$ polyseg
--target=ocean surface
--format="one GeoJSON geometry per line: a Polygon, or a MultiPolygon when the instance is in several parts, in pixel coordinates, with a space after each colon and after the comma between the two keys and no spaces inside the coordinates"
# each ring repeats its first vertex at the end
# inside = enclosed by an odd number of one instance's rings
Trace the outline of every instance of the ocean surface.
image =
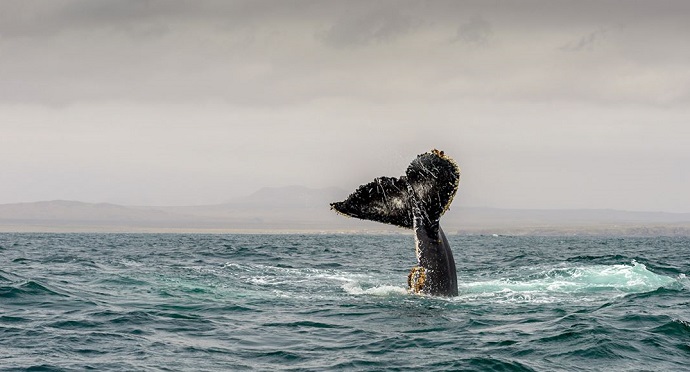
{"type": "Polygon", "coordinates": [[[414,236],[322,235],[79,234],[0,234],[0,371],[190,371],[281,370],[304,371],[356,370],[427,371],[690,371],[690,255],[690,238],[511,237],[507,236],[449,236],[457,264],[460,296],[442,299],[406,293],[406,275],[414,264],[414,236]]]}

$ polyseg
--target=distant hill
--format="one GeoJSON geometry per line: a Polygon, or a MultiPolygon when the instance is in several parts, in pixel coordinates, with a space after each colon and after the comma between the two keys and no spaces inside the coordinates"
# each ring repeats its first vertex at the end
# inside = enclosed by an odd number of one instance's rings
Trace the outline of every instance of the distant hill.
{"type": "MultiPolygon", "coordinates": [[[[345,199],[349,192],[336,188],[313,189],[301,186],[263,188],[248,196],[217,205],[170,207],[128,206],[100,203],[86,203],[74,201],[50,201],[0,205],[0,231],[19,231],[178,232],[356,232],[379,233],[410,233],[405,230],[392,226],[340,216],[329,209],[329,202],[345,199]]],[[[473,208],[454,205],[442,219],[442,226],[447,233],[474,234],[551,234],[556,235],[581,234],[649,235],[690,235],[690,214],[651,212],[634,212],[611,210],[534,210],[473,208]]]]}
{"type": "Polygon", "coordinates": [[[231,206],[250,205],[253,207],[276,208],[280,207],[303,208],[322,208],[331,202],[348,196],[348,192],[342,189],[336,188],[330,188],[314,189],[301,186],[288,186],[286,187],[265,187],[246,197],[235,200],[223,205],[231,207],[231,206]]]}
{"type": "Polygon", "coordinates": [[[456,233],[480,233],[558,235],[583,234],[604,235],[637,235],[641,236],[664,235],[679,235],[690,236],[690,213],[640,212],[602,209],[562,210],[535,210],[513,209],[477,208],[456,208],[447,213],[443,221],[444,225],[453,228],[456,233]]]}
{"type": "Polygon", "coordinates": [[[184,226],[191,216],[187,216],[149,207],[128,207],[104,203],[88,203],[73,201],[56,200],[28,203],[21,203],[0,205],[0,230],[9,231],[13,227],[40,231],[40,227],[44,227],[48,230],[67,228],[85,228],[97,230],[101,228],[108,230],[113,227],[144,226],[151,227],[184,226]]]}
{"type": "Polygon", "coordinates": [[[310,231],[333,230],[358,230],[358,224],[354,219],[343,218],[330,210],[329,203],[347,197],[348,193],[343,190],[335,188],[314,189],[301,186],[263,188],[245,198],[239,198],[224,204],[204,206],[176,207],[159,207],[160,210],[176,214],[191,215],[195,217],[194,221],[197,225],[220,229],[243,230],[287,230],[310,231]]]}

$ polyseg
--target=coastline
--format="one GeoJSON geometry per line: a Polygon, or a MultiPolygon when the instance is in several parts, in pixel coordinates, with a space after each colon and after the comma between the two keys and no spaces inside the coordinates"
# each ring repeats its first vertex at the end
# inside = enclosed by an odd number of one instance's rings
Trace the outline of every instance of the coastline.
{"type": "MultiPolygon", "coordinates": [[[[393,227],[387,227],[374,229],[365,227],[361,228],[316,227],[304,228],[287,226],[283,227],[260,227],[227,228],[192,226],[188,227],[180,226],[146,226],[102,224],[58,224],[8,224],[0,222],[0,233],[106,233],[161,234],[245,234],[268,235],[385,235],[413,235],[410,231],[393,227]]],[[[615,236],[636,237],[681,236],[686,237],[690,236],[690,223],[682,224],[629,224],[574,226],[553,225],[501,226],[471,226],[459,227],[452,225],[443,227],[446,235],[478,236],[487,235],[510,236],[615,236]]]]}

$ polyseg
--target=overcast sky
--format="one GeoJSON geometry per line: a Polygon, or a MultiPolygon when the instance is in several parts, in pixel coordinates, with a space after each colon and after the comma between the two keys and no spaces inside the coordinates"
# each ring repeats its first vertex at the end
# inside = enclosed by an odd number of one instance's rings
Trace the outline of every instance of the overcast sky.
{"type": "Polygon", "coordinates": [[[461,186],[454,205],[511,208],[606,208],[690,213],[690,1],[579,0],[509,1],[174,1],[24,0],[0,2],[0,203],[61,199],[140,205],[188,205],[226,202],[266,186],[338,187],[349,191],[379,175],[399,176],[416,155],[436,147],[453,156],[462,168],[461,186]]]}

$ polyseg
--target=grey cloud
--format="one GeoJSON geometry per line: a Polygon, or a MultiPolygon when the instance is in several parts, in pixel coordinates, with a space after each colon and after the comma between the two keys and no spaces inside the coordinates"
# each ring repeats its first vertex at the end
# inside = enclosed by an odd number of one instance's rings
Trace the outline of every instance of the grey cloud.
{"type": "Polygon", "coordinates": [[[131,0],[115,1],[103,1],[99,0],[89,1],[69,1],[35,2],[30,0],[8,5],[2,4],[4,8],[1,16],[0,33],[3,37],[54,37],[65,31],[80,30],[86,32],[90,30],[113,27],[118,28],[126,28],[138,22],[151,22],[155,17],[163,18],[173,16],[175,12],[172,12],[174,1],[159,3],[155,3],[151,1],[135,1],[131,0]]]}
{"type": "Polygon", "coordinates": [[[467,1],[288,1],[180,1],[25,0],[0,2],[0,168],[5,176],[0,183],[0,202],[71,198],[128,203],[215,203],[264,187],[295,184],[352,188],[379,175],[397,175],[416,154],[437,146],[455,157],[463,168],[461,203],[502,207],[659,209],[690,211],[688,164],[690,77],[689,23],[690,1],[583,0],[467,1]],[[565,53],[563,46],[586,53],[565,53]]]}
{"type": "Polygon", "coordinates": [[[493,34],[491,24],[483,18],[479,16],[475,16],[468,21],[461,24],[458,28],[456,37],[452,40],[455,42],[463,42],[470,45],[479,46],[486,46],[493,34]]]}
{"type": "Polygon", "coordinates": [[[63,105],[79,102],[125,101],[134,102],[196,102],[217,101],[239,105],[274,106],[308,102],[332,97],[375,102],[425,102],[479,99],[506,101],[572,101],[676,104],[687,101],[688,53],[683,36],[690,32],[683,16],[688,8],[684,1],[659,1],[658,9],[644,2],[596,1],[526,1],[522,2],[452,1],[182,1],[178,0],[120,1],[84,0],[40,2],[0,2],[0,76],[4,89],[0,90],[0,102],[63,105]],[[561,51],[596,51],[575,56],[561,51]],[[617,24],[627,24],[625,29],[610,28],[617,24]],[[632,78],[641,79],[639,88],[632,78]]]}
{"type": "Polygon", "coordinates": [[[560,47],[561,50],[568,51],[578,51],[591,50],[598,44],[602,43],[606,38],[610,30],[602,27],[581,37],[577,40],[571,41],[560,47]]]}
{"type": "Polygon", "coordinates": [[[411,16],[405,14],[398,9],[380,9],[372,12],[368,11],[364,12],[352,12],[336,21],[327,31],[318,36],[327,44],[337,47],[343,47],[360,46],[390,41],[411,32],[415,26],[416,22],[411,16]]]}
{"type": "Polygon", "coordinates": [[[279,2],[267,0],[237,0],[233,1],[213,0],[188,1],[182,0],[56,0],[48,2],[32,0],[18,2],[3,2],[0,6],[0,37],[39,37],[54,36],[59,33],[73,31],[87,32],[104,29],[117,30],[126,30],[132,27],[161,24],[185,27],[198,22],[231,28],[235,25],[244,25],[263,22],[272,19],[309,17],[313,10],[319,11],[320,7],[314,0],[284,0],[279,2]]]}

